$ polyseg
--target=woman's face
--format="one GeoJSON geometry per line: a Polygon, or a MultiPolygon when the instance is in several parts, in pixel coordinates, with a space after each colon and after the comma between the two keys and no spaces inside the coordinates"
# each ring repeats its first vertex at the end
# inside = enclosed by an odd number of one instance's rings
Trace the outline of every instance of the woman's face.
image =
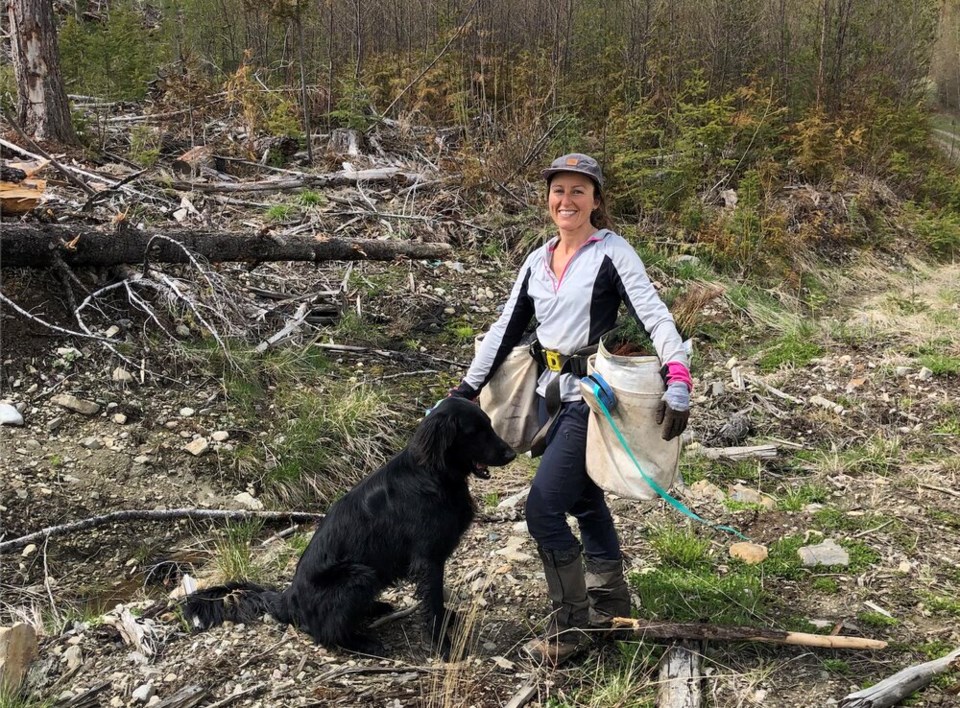
{"type": "Polygon", "coordinates": [[[590,222],[590,214],[600,205],[600,199],[596,196],[594,182],[587,176],[571,172],[562,172],[553,177],[549,187],[548,207],[551,217],[562,235],[581,236],[588,236],[596,230],[590,222]]]}

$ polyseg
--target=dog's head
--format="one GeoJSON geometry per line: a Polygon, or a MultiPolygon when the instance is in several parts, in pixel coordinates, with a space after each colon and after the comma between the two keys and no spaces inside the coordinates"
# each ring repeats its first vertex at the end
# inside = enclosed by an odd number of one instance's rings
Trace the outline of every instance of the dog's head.
{"type": "Polygon", "coordinates": [[[474,474],[483,478],[489,478],[488,466],[499,466],[507,464],[516,457],[516,453],[493,430],[489,417],[475,404],[458,397],[451,397],[441,401],[419,425],[408,447],[416,459],[427,468],[436,470],[449,469],[474,474]]]}

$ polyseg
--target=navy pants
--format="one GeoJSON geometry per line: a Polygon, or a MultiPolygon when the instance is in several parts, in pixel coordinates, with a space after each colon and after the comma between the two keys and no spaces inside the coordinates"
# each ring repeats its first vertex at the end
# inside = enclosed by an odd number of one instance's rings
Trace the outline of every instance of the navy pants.
{"type": "MultiPolygon", "coordinates": [[[[602,491],[588,476],[586,470],[586,442],[589,408],[583,400],[562,404],[561,410],[548,435],[546,448],[535,476],[526,503],[526,519],[529,531],[538,544],[545,549],[557,551],[569,549],[577,544],[577,540],[571,531],[566,519],[567,512],[577,519],[584,552],[588,555],[609,560],[619,560],[621,555],[618,537],[602,491]]],[[[545,401],[540,398],[540,415],[541,423],[547,420],[545,401]]]]}

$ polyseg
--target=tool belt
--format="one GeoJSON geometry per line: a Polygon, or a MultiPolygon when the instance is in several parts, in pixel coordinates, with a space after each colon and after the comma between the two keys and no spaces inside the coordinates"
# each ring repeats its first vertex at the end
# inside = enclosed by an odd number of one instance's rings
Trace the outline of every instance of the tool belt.
{"type": "Polygon", "coordinates": [[[544,348],[538,340],[534,340],[530,346],[531,356],[537,361],[541,371],[548,370],[558,373],[570,373],[580,378],[587,375],[587,362],[589,357],[597,352],[597,345],[588,346],[581,349],[573,355],[565,355],[557,351],[544,348]]]}
{"type": "Polygon", "coordinates": [[[591,345],[583,348],[571,355],[565,355],[553,350],[544,349],[538,340],[534,340],[530,347],[531,356],[537,361],[541,371],[548,370],[558,373],[548,385],[545,391],[545,400],[548,419],[534,437],[531,447],[531,456],[536,457],[542,455],[545,449],[547,436],[559,414],[561,407],[560,381],[563,373],[569,373],[581,378],[588,374],[588,358],[597,352],[599,345],[591,345]]]}

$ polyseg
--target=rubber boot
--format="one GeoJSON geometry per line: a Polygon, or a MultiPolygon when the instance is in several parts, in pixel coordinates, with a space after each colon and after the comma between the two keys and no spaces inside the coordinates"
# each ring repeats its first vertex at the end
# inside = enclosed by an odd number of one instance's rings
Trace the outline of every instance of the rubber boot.
{"type": "Polygon", "coordinates": [[[624,576],[622,559],[610,560],[587,555],[585,559],[585,580],[589,603],[589,623],[591,627],[609,627],[613,617],[631,617],[631,597],[624,576]]]}
{"type": "Polygon", "coordinates": [[[581,549],[579,545],[560,551],[553,551],[538,547],[538,552],[543,563],[549,596],[552,602],[553,612],[544,635],[528,642],[523,649],[533,660],[555,666],[569,660],[589,645],[589,639],[582,630],[588,627],[590,606],[587,593],[581,549]]]}

